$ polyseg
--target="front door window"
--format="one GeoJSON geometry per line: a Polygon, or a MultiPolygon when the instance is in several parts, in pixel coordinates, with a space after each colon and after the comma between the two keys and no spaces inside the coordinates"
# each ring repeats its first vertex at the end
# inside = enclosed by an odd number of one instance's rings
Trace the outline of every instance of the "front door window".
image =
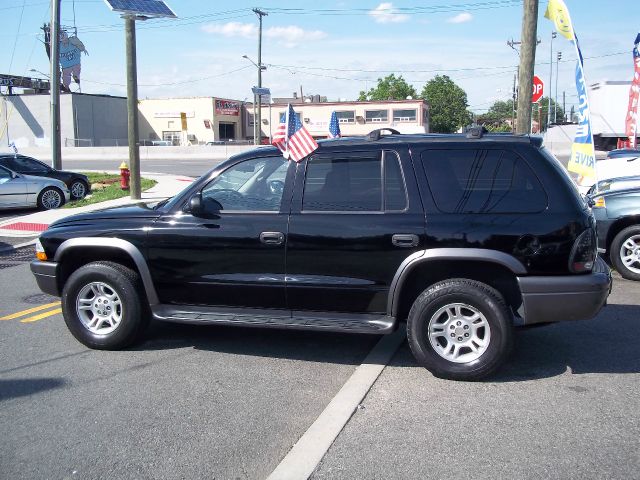
{"type": "Polygon", "coordinates": [[[268,157],[248,160],[235,165],[227,169],[210,182],[202,191],[202,200],[205,211],[211,210],[227,212],[278,212],[281,206],[285,177],[289,162],[281,157],[268,157]]]}

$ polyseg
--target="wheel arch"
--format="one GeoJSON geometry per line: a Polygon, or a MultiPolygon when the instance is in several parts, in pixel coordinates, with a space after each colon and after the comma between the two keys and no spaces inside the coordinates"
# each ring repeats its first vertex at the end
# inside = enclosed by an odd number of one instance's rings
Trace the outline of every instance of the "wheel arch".
{"type": "Polygon", "coordinates": [[[81,237],[67,240],[60,245],[55,253],[54,260],[59,265],[58,278],[58,287],[60,291],[73,271],[82,266],[94,261],[113,261],[124,265],[134,270],[139,274],[142,281],[147,299],[150,305],[159,304],[159,299],[152,280],[148,266],[144,257],[138,248],[130,242],[122,239],[106,238],[81,237]]]}
{"type": "Polygon", "coordinates": [[[623,217],[614,222],[610,227],[607,233],[606,244],[607,252],[610,252],[612,242],[617,235],[624,229],[631,226],[636,225],[640,225],[640,214],[623,217]]]}
{"type": "Polygon", "coordinates": [[[466,248],[438,248],[417,252],[407,258],[398,269],[390,287],[387,310],[387,314],[399,319],[405,318],[414,300],[424,289],[437,282],[452,278],[465,278],[482,282],[491,286],[500,292],[509,306],[516,312],[522,303],[522,299],[517,277],[527,273],[526,268],[518,259],[506,253],[494,250],[466,248]]]}

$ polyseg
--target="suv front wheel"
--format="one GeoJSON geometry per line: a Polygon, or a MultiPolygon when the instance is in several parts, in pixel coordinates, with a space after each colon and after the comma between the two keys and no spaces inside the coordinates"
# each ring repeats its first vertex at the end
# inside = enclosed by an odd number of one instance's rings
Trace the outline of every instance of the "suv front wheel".
{"type": "Polygon", "coordinates": [[[75,338],[88,347],[96,349],[115,350],[123,348],[134,342],[148,325],[149,317],[143,306],[147,300],[140,296],[141,284],[138,274],[122,265],[111,262],[94,262],[81,267],[72,274],[65,284],[62,294],[62,308],[65,321],[69,329],[75,338]]]}
{"type": "Polygon", "coordinates": [[[487,285],[480,282],[466,279],[451,279],[432,285],[419,295],[410,310],[407,326],[408,343],[417,361],[436,376],[447,379],[471,381],[481,379],[496,371],[504,361],[510,352],[512,343],[512,333],[511,314],[499,292],[487,285]]]}

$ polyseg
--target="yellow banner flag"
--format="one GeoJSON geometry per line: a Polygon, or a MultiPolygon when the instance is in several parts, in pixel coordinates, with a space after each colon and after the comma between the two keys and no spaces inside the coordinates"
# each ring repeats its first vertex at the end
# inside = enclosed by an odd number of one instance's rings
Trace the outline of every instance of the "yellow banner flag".
{"type": "Polygon", "coordinates": [[[568,9],[563,0],[549,0],[545,16],[549,20],[553,21],[558,32],[570,41],[574,41],[574,31],[568,9]]]}

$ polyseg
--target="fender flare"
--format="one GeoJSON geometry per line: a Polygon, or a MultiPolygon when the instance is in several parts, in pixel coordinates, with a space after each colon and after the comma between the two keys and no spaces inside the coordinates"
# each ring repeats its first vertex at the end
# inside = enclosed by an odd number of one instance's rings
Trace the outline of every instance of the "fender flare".
{"type": "Polygon", "coordinates": [[[409,256],[401,263],[396,272],[390,286],[388,297],[387,315],[395,317],[398,315],[399,305],[399,297],[404,283],[406,279],[416,266],[432,261],[445,260],[474,260],[497,264],[507,268],[517,276],[528,274],[525,266],[517,259],[511,255],[497,250],[473,248],[436,248],[418,251],[409,256]]]}
{"type": "Polygon", "coordinates": [[[54,261],[59,263],[65,253],[76,248],[89,247],[98,247],[118,250],[127,254],[135,264],[144,286],[148,301],[150,305],[155,305],[160,303],[156,290],[154,286],[148,266],[144,257],[138,248],[130,242],[125,240],[114,238],[90,237],[81,237],[64,241],[58,248],[54,257],[54,261]]]}

